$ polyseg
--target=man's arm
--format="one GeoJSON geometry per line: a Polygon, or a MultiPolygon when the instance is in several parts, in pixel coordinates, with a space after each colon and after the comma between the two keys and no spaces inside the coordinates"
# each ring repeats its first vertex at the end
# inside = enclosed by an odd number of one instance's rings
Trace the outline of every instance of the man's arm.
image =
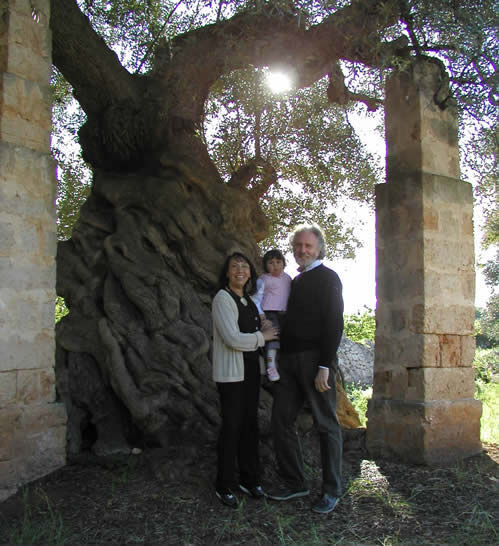
{"type": "Polygon", "coordinates": [[[337,360],[336,355],[341,339],[343,332],[343,316],[344,306],[342,294],[342,284],[337,274],[333,271],[328,271],[327,279],[324,285],[324,296],[322,300],[322,310],[321,323],[322,327],[321,336],[321,343],[320,366],[326,367],[330,369],[336,369],[337,365],[337,360]]]}

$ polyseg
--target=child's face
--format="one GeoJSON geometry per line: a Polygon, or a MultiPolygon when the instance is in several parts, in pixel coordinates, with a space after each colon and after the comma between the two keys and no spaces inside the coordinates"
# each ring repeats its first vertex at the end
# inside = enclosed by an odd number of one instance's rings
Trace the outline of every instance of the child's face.
{"type": "Polygon", "coordinates": [[[266,268],[269,274],[273,276],[278,277],[282,274],[284,267],[284,265],[283,260],[276,258],[272,258],[268,260],[266,264],[266,268]]]}

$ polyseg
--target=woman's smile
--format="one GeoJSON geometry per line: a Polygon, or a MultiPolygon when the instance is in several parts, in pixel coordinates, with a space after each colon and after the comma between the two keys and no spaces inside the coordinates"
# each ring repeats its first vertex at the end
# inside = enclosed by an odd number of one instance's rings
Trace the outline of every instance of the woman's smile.
{"type": "Polygon", "coordinates": [[[227,273],[228,281],[229,288],[237,294],[242,296],[244,287],[249,279],[250,279],[251,273],[249,264],[243,260],[231,259],[227,273]]]}

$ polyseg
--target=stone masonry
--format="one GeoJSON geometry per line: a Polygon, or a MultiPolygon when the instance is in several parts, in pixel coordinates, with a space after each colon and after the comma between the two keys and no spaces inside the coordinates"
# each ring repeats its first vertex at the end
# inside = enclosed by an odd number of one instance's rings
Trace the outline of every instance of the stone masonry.
{"type": "Polygon", "coordinates": [[[65,464],[65,412],[63,406],[55,402],[54,349],[55,257],[56,248],[55,189],[55,164],[50,154],[51,98],[49,83],[51,64],[51,40],[49,28],[49,0],[0,0],[0,500],[5,498],[23,484],[48,473],[65,464]]]}
{"type": "Polygon", "coordinates": [[[448,90],[443,67],[424,59],[415,63],[409,72],[394,74],[386,86],[387,183],[378,186],[376,194],[377,310],[373,395],[368,411],[367,445],[371,454],[427,464],[447,462],[475,454],[481,450],[480,435],[481,402],[474,400],[474,373],[472,367],[474,352],[474,248],[472,214],[473,202],[471,185],[459,179],[458,129],[455,105],[449,100],[441,108],[434,98],[446,98],[448,90]]]}

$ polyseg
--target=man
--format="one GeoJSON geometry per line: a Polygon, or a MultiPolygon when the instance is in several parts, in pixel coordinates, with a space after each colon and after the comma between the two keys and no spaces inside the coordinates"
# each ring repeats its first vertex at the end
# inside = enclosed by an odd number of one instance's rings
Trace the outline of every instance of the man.
{"type": "Polygon", "coordinates": [[[295,428],[295,421],[306,400],[309,404],[319,433],[323,480],[321,498],[311,509],[316,512],[326,514],[334,510],[341,493],[342,440],[340,427],[336,414],[335,372],[337,365],[337,351],[343,331],[343,305],[341,281],[336,273],[322,264],[325,253],[325,244],[322,232],[317,225],[299,226],[292,235],[291,243],[295,259],[299,266],[300,274],[293,280],[285,318],[281,333],[280,382],[275,384],[272,418],[272,433],[279,470],[284,483],[280,491],[268,495],[271,499],[284,501],[309,495],[310,491],[306,484],[301,448],[295,428]]]}

